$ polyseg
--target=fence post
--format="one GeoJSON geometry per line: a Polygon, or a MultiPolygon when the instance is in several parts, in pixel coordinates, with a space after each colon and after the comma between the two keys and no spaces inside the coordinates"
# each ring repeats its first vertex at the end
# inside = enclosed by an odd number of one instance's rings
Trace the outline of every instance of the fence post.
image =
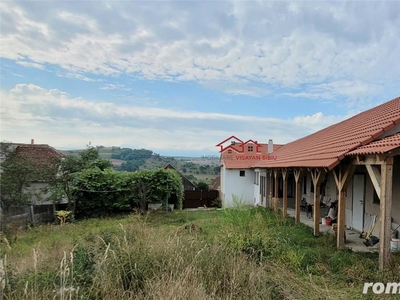
{"type": "Polygon", "coordinates": [[[30,207],[30,212],[32,224],[33,226],[35,223],[34,208],[34,207],[32,204],[30,207]]]}

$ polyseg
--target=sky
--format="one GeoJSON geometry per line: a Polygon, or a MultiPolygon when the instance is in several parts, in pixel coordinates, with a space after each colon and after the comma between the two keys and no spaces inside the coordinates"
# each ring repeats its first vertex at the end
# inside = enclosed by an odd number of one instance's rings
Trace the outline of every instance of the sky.
{"type": "Polygon", "coordinates": [[[360,112],[400,96],[400,1],[102,1],[0,1],[0,91],[1,107],[0,140],[9,142],[48,144],[59,149],[83,149],[87,144],[149,149],[162,155],[197,156],[218,154],[219,148],[214,146],[231,135],[243,140],[251,139],[264,144],[270,139],[279,144],[287,143],[350,117],[360,112]]]}

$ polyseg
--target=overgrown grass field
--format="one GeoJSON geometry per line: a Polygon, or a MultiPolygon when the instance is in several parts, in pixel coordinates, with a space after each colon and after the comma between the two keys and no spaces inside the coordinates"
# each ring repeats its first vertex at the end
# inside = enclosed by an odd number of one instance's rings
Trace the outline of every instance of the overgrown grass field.
{"type": "Polygon", "coordinates": [[[397,254],[392,257],[393,264],[390,271],[378,272],[378,254],[353,253],[348,250],[336,251],[334,236],[328,234],[315,238],[310,228],[303,225],[295,225],[293,218],[285,218],[262,208],[225,210],[179,211],[168,213],[139,214],[103,219],[91,219],[63,225],[46,225],[19,232],[9,232],[1,236],[0,291],[0,299],[203,299],[379,299],[371,295],[362,295],[363,282],[400,282],[400,259],[397,254]]]}

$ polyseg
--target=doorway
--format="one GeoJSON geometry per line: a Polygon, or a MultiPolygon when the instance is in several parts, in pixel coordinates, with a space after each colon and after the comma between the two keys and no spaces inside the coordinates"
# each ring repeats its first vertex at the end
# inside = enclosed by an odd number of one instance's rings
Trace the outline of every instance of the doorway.
{"type": "Polygon", "coordinates": [[[353,178],[353,191],[352,196],[353,194],[352,205],[353,203],[352,210],[352,218],[353,216],[352,225],[353,229],[357,230],[361,232],[363,231],[364,212],[365,192],[365,174],[355,174],[353,178]]]}

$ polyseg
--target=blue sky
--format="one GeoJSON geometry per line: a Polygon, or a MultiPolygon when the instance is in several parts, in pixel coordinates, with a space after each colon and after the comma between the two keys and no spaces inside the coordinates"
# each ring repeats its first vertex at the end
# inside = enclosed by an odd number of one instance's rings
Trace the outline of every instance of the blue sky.
{"type": "Polygon", "coordinates": [[[266,143],[271,138],[276,143],[286,143],[314,132],[400,95],[400,1],[390,1],[178,1],[2,1],[0,15],[1,140],[23,143],[32,140],[62,149],[84,148],[86,144],[150,149],[163,155],[210,155],[218,153],[217,143],[232,135],[245,140],[251,139],[266,143]]]}

